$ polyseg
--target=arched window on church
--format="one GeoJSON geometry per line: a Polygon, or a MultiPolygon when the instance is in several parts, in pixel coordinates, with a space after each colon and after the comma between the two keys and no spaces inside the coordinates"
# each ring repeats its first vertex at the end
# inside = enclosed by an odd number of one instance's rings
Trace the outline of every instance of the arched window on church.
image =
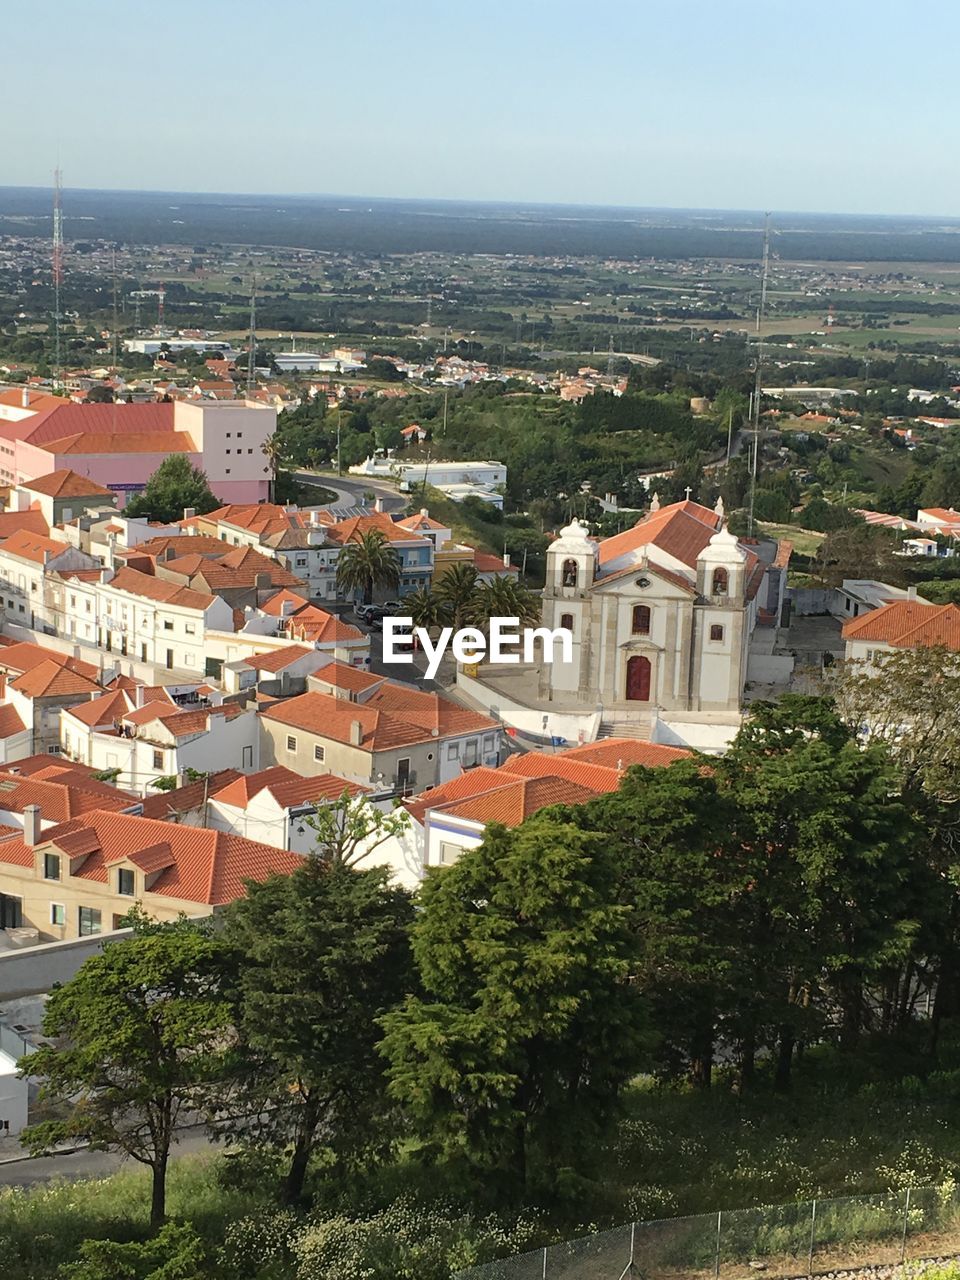
{"type": "Polygon", "coordinates": [[[578,580],[578,566],[576,560],[571,558],[564,561],[562,569],[562,585],[565,587],[576,587],[578,580]]]}
{"type": "Polygon", "coordinates": [[[727,568],[720,567],[713,570],[712,583],[712,594],[715,596],[722,596],[728,594],[729,582],[727,568]]]}
{"type": "Polygon", "coordinates": [[[651,626],[651,610],[649,606],[645,605],[637,605],[633,607],[632,618],[632,633],[636,635],[649,635],[651,626]]]}
{"type": "Polygon", "coordinates": [[[573,633],[573,614],[565,613],[560,616],[560,627],[573,633]]]}

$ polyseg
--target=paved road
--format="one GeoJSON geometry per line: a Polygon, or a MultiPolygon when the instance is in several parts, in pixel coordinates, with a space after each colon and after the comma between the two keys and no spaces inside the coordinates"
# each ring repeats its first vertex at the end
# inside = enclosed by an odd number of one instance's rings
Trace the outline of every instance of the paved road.
{"type": "MultiPolygon", "coordinates": [[[[56,1178],[74,1179],[100,1177],[114,1172],[124,1164],[124,1157],[117,1153],[82,1149],[74,1152],[0,1163],[0,1185],[27,1186],[51,1181],[56,1178]]],[[[178,1137],[173,1154],[174,1158],[217,1149],[203,1128],[184,1130],[178,1137]]]]}
{"type": "Polygon", "coordinates": [[[409,499],[408,495],[399,494],[396,488],[381,481],[368,478],[352,477],[309,471],[299,471],[294,473],[293,477],[297,482],[307,485],[320,485],[338,494],[336,505],[349,506],[360,504],[364,501],[364,494],[372,491],[383,500],[384,510],[389,512],[405,510],[409,499]]]}

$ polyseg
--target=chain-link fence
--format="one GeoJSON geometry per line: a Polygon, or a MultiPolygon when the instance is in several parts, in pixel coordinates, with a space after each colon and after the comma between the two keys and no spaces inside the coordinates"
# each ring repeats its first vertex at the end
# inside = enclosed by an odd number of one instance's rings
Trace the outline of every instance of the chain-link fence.
{"type": "Polygon", "coordinates": [[[634,1223],[458,1272],[456,1280],[625,1280],[634,1277],[651,1280],[741,1280],[745,1266],[762,1272],[765,1280],[780,1280],[877,1264],[894,1264],[911,1259],[960,1254],[960,1190],[951,1183],[938,1187],[913,1188],[867,1196],[817,1200],[712,1214],[634,1223]]]}

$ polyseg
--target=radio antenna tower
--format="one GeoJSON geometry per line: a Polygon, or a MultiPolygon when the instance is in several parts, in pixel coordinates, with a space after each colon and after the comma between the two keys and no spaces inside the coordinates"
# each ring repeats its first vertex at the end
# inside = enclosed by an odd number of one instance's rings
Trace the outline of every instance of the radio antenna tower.
{"type": "Polygon", "coordinates": [[[112,350],[113,372],[116,376],[118,369],[118,328],[119,324],[118,313],[117,268],[117,257],[115,246],[112,253],[112,350]]]}
{"type": "Polygon", "coordinates": [[[249,397],[255,386],[256,356],[256,275],[254,274],[251,286],[250,315],[250,329],[246,391],[249,397]]]}
{"type": "Polygon", "coordinates": [[[754,512],[758,470],[759,448],[759,425],[762,381],[763,359],[764,354],[761,328],[766,312],[769,271],[770,214],[768,211],[765,216],[759,305],[757,309],[756,334],[755,386],[752,401],[752,456],[750,460],[750,473],[748,515],[748,536],[753,536],[754,528],[754,512]]]}
{"type": "Polygon", "coordinates": [[[615,351],[613,334],[611,333],[609,340],[608,350],[607,371],[608,378],[612,378],[614,373],[614,367],[615,363],[614,356],[615,351]]]}
{"type": "Polygon", "coordinates": [[[162,281],[160,282],[157,290],[158,302],[158,331],[162,337],[164,322],[164,309],[165,287],[162,281]]]}
{"type": "Polygon", "coordinates": [[[59,390],[61,385],[61,289],[63,278],[62,192],[61,180],[62,174],[58,164],[54,172],[53,218],[52,269],[54,293],[54,337],[55,341],[53,390],[59,390]]]}

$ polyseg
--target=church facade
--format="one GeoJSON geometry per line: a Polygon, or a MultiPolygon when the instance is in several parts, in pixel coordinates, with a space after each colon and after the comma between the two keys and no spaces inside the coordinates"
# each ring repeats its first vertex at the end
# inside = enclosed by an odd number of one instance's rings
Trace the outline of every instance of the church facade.
{"type": "Polygon", "coordinates": [[[749,644],[762,605],[767,619],[778,616],[786,573],[770,575],[771,561],[762,559],[756,547],[741,542],[726,529],[721,503],[713,510],[689,500],[661,508],[655,496],[650,511],[632,528],[599,542],[575,519],[548,548],[546,581],[542,602],[542,625],[572,632],[573,661],[542,666],[539,691],[541,702],[603,706],[603,720],[614,727],[630,723],[640,727],[658,718],[708,715],[728,724],[739,719],[746,676],[749,644]]]}

